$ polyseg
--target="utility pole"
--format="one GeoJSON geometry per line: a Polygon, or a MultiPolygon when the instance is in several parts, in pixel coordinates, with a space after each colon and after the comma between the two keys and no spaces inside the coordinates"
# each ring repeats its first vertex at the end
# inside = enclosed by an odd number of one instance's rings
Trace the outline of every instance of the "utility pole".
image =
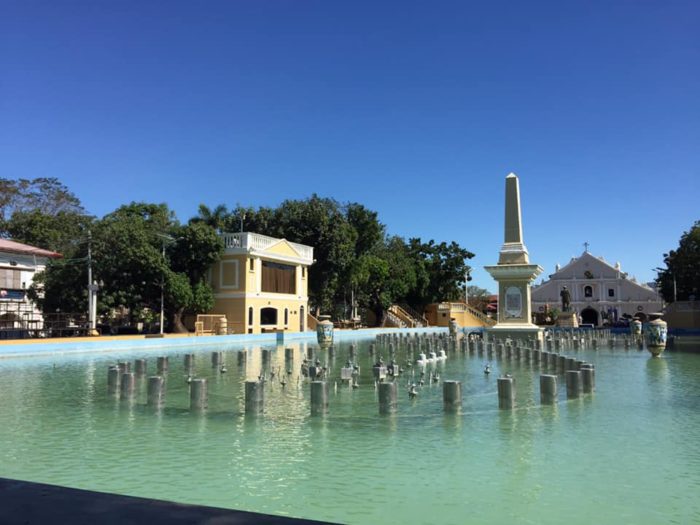
{"type": "Polygon", "coordinates": [[[472,279],[469,268],[467,269],[465,273],[465,303],[468,307],[468,288],[469,284],[468,284],[472,279]]]}
{"type": "Polygon", "coordinates": [[[88,230],[88,251],[87,255],[88,271],[88,335],[98,335],[96,329],[96,313],[97,291],[98,285],[93,282],[92,265],[92,252],[91,247],[92,239],[90,230],[88,230]]]}
{"type": "Polygon", "coordinates": [[[93,299],[92,290],[92,264],[91,243],[92,239],[90,230],[88,230],[88,249],[87,253],[88,275],[88,310],[87,314],[88,320],[88,327],[91,335],[93,328],[92,324],[92,303],[93,299]]]}
{"type": "MultiPolygon", "coordinates": [[[[160,333],[161,337],[164,333],[164,274],[162,274],[161,279],[161,293],[160,316],[160,333]]],[[[165,238],[162,238],[162,250],[163,264],[165,264],[165,238]]]]}
{"type": "Polygon", "coordinates": [[[161,277],[161,288],[160,321],[160,330],[159,332],[161,336],[164,334],[164,289],[165,267],[167,263],[166,254],[165,247],[166,249],[166,243],[175,241],[175,239],[169,235],[157,233],[156,235],[161,238],[162,242],[162,247],[163,269],[161,277]]]}

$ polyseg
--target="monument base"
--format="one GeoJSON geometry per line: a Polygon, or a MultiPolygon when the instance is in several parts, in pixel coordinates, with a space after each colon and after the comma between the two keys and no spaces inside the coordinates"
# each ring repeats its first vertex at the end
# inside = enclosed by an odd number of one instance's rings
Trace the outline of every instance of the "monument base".
{"type": "Polygon", "coordinates": [[[492,342],[498,340],[510,339],[514,341],[537,341],[544,342],[544,329],[533,324],[511,325],[498,324],[485,330],[487,341],[492,342]]]}
{"type": "Polygon", "coordinates": [[[556,320],[556,326],[566,328],[578,328],[578,315],[574,312],[561,312],[558,316],[556,320]]]}

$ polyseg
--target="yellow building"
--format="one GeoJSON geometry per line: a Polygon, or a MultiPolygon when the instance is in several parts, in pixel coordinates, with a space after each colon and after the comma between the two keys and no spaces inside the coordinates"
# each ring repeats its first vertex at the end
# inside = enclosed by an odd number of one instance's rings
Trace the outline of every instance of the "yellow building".
{"type": "Polygon", "coordinates": [[[491,326],[496,323],[478,310],[462,302],[443,302],[426,305],[424,315],[430,326],[449,326],[450,319],[454,319],[460,327],[482,327],[491,326]]]}
{"type": "Polygon", "coordinates": [[[308,268],[313,262],[313,248],[308,246],[253,233],[243,232],[222,234],[225,250],[221,260],[212,266],[209,277],[214,291],[215,303],[212,313],[226,315],[230,332],[257,334],[269,331],[305,331],[308,311],[308,268]]]}

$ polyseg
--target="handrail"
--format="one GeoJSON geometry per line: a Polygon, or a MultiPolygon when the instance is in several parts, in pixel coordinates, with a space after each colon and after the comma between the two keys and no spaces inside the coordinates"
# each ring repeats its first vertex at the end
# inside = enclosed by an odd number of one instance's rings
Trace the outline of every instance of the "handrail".
{"type": "Polygon", "coordinates": [[[418,321],[401,307],[396,304],[392,304],[388,310],[395,315],[404,322],[404,324],[411,328],[422,326],[419,321],[418,321]]]}
{"type": "Polygon", "coordinates": [[[386,310],[381,325],[383,327],[387,327],[387,321],[390,321],[393,326],[401,328],[407,328],[406,323],[403,322],[399,317],[389,310],[386,310]]]}
{"type": "Polygon", "coordinates": [[[310,313],[307,313],[307,322],[306,324],[308,329],[315,331],[319,323],[319,320],[310,313]]]}
{"type": "Polygon", "coordinates": [[[480,311],[473,307],[463,302],[446,302],[438,304],[438,310],[445,310],[466,312],[478,319],[488,326],[492,326],[496,324],[494,320],[485,315],[480,311]]]}
{"type": "Polygon", "coordinates": [[[418,326],[429,326],[429,323],[426,317],[418,312],[406,303],[400,303],[399,306],[409,314],[413,318],[418,321],[418,326]]]}

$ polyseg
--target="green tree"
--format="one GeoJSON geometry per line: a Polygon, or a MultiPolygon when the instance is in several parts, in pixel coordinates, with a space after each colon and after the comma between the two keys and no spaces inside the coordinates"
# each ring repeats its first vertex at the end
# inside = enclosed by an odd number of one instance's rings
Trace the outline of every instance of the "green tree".
{"type": "Polygon", "coordinates": [[[155,311],[159,311],[162,286],[168,277],[170,269],[162,253],[164,242],[163,235],[168,235],[177,225],[174,215],[165,204],[132,203],[120,207],[96,223],[93,232],[93,248],[95,272],[95,278],[104,282],[100,298],[104,308],[128,308],[132,320],[141,309],[148,308],[155,311]]]}
{"type": "Polygon", "coordinates": [[[696,221],[689,231],[683,233],[680,239],[678,249],[670,251],[664,255],[665,268],[657,268],[658,276],[656,280],[660,288],[661,294],[665,301],[671,302],[675,300],[686,301],[693,295],[696,300],[700,299],[700,221],[696,221]]]}
{"type": "Polygon", "coordinates": [[[87,311],[87,270],[86,257],[77,257],[72,259],[64,258],[49,261],[45,270],[36,274],[28,291],[29,298],[36,303],[40,310],[46,313],[62,312],[70,313],[87,311]]]}
{"type": "Polygon", "coordinates": [[[246,232],[257,233],[274,237],[284,237],[276,220],[276,209],[268,207],[261,207],[257,209],[250,207],[244,207],[237,205],[229,214],[226,219],[225,224],[226,231],[231,232],[238,232],[242,229],[246,232]]]}
{"type": "Polygon", "coordinates": [[[469,305],[475,308],[480,311],[485,312],[489,302],[489,298],[492,294],[486,289],[478,287],[479,286],[469,285],[468,288],[468,297],[469,305]]]}
{"type": "Polygon", "coordinates": [[[312,307],[324,311],[333,311],[336,300],[343,296],[349,277],[350,268],[353,261],[356,236],[354,231],[348,222],[339,204],[334,199],[322,198],[315,194],[306,200],[286,200],[276,209],[271,230],[268,234],[314,247],[314,256],[316,260],[309,274],[309,293],[312,307]]]}
{"type": "Polygon", "coordinates": [[[78,198],[62,183],[56,178],[14,179],[0,178],[0,221],[9,220],[14,213],[23,212],[37,211],[47,215],[55,215],[62,212],[84,214],[85,212],[78,198]]]}
{"type": "Polygon", "coordinates": [[[410,300],[411,304],[421,308],[428,304],[443,301],[455,301],[463,298],[463,285],[465,273],[470,268],[465,261],[475,255],[454,242],[448,243],[444,242],[438,243],[432,240],[424,244],[419,238],[413,238],[408,241],[409,251],[414,259],[416,266],[422,268],[417,287],[411,295],[410,300]]]}
{"type": "Polygon", "coordinates": [[[0,235],[27,244],[61,253],[64,258],[48,261],[46,270],[36,275],[27,293],[44,312],[78,312],[87,310],[87,243],[87,232],[95,219],[86,214],[79,200],[68,188],[55,178],[19,179],[0,179],[0,235]]]}
{"type": "Polygon", "coordinates": [[[167,280],[167,298],[168,310],[172,316],[173,328],[177,333],[186,331],[182,321],[183,313],[200,313],[208,311],[213,307],[214,301],[213,291],[210,285],[204,281],[207,270],[220,258],[224,248],[223,242],[213,227],[203,222],[195,222],[185,226],[175,227],[172,231],[174,242],[168,247],[168,256],[170,262],[167,280]]]}
{"type": "Polygon", "coordinates": [[[203,223],[209,226],[219,233],[226,231],[227,221],[229,214],[227,207],[224,205],[219,205],[212,209],[203,204],[200,204],[198,210],[198,215],[190,219],[189,223],[203,223]]]}
{"type": "Polygon", "coordinates": [[[374,314],[377,320],[381,319],[388,307],[392,304],[406,301],[407,297],[418,288],[419,273],[422,269],[411,256],[407,246],[401,237],[393,236],[385,239],[383,243],[376,245],[371,253],[364,254],[355,259],[351,272],[351,282],[356,292],[356,296],[359,306],[370,309],[374,314]]]}
{"type": "Polygon", "coordinates": [[[378,214],[357,203],[347,203],[344,208],[344,212],[348,222],[355,232],[355,256],[358,257],[371,252],[375,247],[383,241],[385,234],[385,226],[378,219],[378,214]]]}
{"type": "Polygon", "coordinates": [[[86,215],[74,212],[67,212],[61,211],[54,215],[47,214],[37,210],[15,211],[9,220],[5,222],[5,235],[16,241],[61,253],[67,257],[72,257],[79,244],[85,241],[87,231],[93,222],[93,218],[86,215]]]}

